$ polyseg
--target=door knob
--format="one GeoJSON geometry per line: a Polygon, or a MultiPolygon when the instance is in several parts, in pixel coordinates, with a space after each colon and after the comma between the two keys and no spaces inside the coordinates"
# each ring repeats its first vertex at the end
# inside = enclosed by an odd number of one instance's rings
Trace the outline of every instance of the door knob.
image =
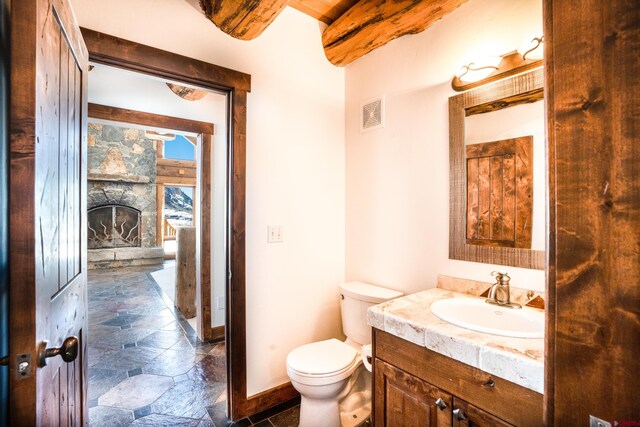
{"type": "Polygon", "coordinates": [[[38,351],[39,361],[39,366],[42,367],[46,366],[46,358],[53,357],[60,355],[65,363],[69,363],[77,359],[79,342],[78,337],[72,336],[65,339],[60,347],[47,348],[48,341],[44,341],[40,343],[38,351]]]}
{"type": "Polygon", "coordinates": [[[7,357],[9,356],[2,356],[4,357],[0,358],[0,366],[4,366],[8,365],[9,358],[7,357]]]}
{"type": "Polygon", "coordinates": [[[466,419],[466,417],[464,413],[461,409],[458,408],[453,410],[453,414],[455,418],[459,421],[467,420],[466,419]]]}
{"type": "Polygon", "coordinates": [[[444,410],[447,406],[446,402],[441,398],[439,398],[435,401],[435,405],[441,410],[444,410]]]}

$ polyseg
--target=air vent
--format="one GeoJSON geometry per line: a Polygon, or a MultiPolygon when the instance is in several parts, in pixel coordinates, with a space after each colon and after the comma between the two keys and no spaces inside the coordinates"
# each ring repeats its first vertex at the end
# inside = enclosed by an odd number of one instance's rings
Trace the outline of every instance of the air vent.
{"type": "Polygon", "coordinates": [[[382,128],[384,127],[384,95],[383,97],[372,100],[363,104],[361,108],[361,132],[382,128]]]}

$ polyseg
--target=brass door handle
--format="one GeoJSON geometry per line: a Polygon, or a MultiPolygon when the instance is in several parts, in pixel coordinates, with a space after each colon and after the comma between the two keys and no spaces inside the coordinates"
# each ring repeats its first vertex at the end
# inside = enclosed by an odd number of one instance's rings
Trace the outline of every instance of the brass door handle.
{"type": "Polygon", "coordinates": [[[79,342],[78,338],[74,336],[70,336],[65,339],[60,347],[47,348],[48,341],[43,341],[39,346],[38,352],[39,362],[39,366],[42,367],[46,366],[46,358],[53,357],[60,355],[65,363],[73,362],[77,358],[79,342]]]}

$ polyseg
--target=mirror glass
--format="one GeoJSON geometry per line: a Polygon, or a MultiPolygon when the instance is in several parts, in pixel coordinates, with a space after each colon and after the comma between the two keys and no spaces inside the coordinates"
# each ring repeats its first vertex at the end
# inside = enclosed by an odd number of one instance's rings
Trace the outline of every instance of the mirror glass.
{"type": "MultiPolygon", "coordinates": [[[[510,105],[505,108],[466,116],[464,126],[465,133],[464,138],[466,148],[474,144],[479,149],[484,144],[524,137],[532,137],[530,159],[519,159],[529,162],[532,178],[525,193],[531,197],[530,215],[522,215],[523,221],[519,228],[530,228],[530,238],[525,244],[517,246],[537,250],[545,250],[545,244],[545,157],[544,100],[539,100],[533,103],[510,105]]],[[[499,235],[505,236],[502,241],[508,242],[506,235],[514,235],[518,202],[515,197],[510,198],[512,206],[507,210],[507,201],[500,197],[486,197],[486,206],[482,206],[482,200],[478,200],[474,206],[476,210],[470,209],[469,199],[477,196],[469,194],[471,190],[467,183],[467,213],[471,212],[472,217],[487,218],[486,227],[499,235]],[[491,212],[498,212],[495,222],[492,218],[491,212]],[[496,201],[501,205],[494,208],[492,201],[496,201]],[[483,216],[481,210],[485,211],[483,216]]],[[[507,175],[507,165],[517,165],[519,162],[500,161],[497,172],[507,175]]],[[[498,190],[503,196],[510,187],[500,180],[498,190]]],[[[469,224],[470,220],[467,214],[467,229],[484,225],[481,220],[479,224],[469,224]]],[[[475,244],[469,237],[467,232],[467,243],[475,244]]],[[[473,172],[467,163],[467,174],[473,172]]],[[[488,166],[490,163],[490,156],[485,156],[488,166]]],[[[514,246],[509,243],[503,243],[507,247],[514,246]]],[[[497,169],[493,168],[489,173],[495,173],[497,169]]],[[[474,233],[479,233],[474,229],[474,233]]],[[[488,229],[486,234],[490,234],[488,229]]]]}
{"type": "Polygon", "coordinates": [[[546,163],[545,144],[545,112],[543,96],[543,69],[539,68],[475,88],[449,98],[450,197],[449,258],[453,259],[533,269],[544,269],[545,262],[546,190],[545,167],[546,163]]]}

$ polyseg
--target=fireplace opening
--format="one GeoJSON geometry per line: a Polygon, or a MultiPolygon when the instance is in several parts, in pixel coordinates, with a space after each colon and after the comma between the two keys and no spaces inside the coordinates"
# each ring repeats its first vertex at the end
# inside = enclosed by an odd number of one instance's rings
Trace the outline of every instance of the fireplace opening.
{"type": "Polygon", "coordinates": [[[88,249],[116,248],[123,247],[141,247],[141,234],[140,230],[141,212],[135,208],[119,205],[105,205],[92,208],[88,212],[88,249]]]}

